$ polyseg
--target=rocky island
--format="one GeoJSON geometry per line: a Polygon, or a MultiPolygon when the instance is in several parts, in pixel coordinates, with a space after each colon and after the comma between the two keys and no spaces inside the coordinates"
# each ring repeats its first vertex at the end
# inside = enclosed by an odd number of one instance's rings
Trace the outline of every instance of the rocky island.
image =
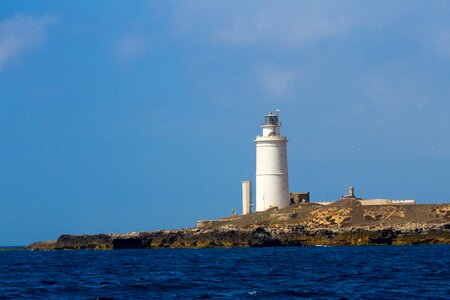
{"type": "Polygon", "coordinates": [[[124,234],[72,235],[62,235],[55,241],[37,242],[26,247],[33,250],[84,249],[122,249],[231,247],[294,246],[303,246],[326,245],[336,246],[359,245],[398,245],[421,244],[450,244],[450,204],[386,205],[362,205],[359,201],[352,199],[344,199],[325,206],[314,203],[305,203],[295,204],[283,209],[271,209],[261,212],[209,221],[199,221],[196,227],[177,230],[165,230],[150,232],[136,232],[124,234]]]}
{"type": "Polygon", "coordinates": [[[251,180],[242,180],[242,190],[243,216],[238,216],[234,214],[230,217],[209,221],[198,221],[196,227],[177,230],[165,230],[150,232],[136,232],[124,234],[72,235],[62,234],[56,241],[38,242],[31,244],[26,248],[34,250],[79,249],[121,249],[168,248],[235,247],[336,245],[371,245],[442,244],[450,244],[450,204],[422,204],[416,205],[414,200],[400,200],[378,199],[366,200],[355,197],[354,188],[350,186],[348,195],[343,195],[341,200],[331,203],[318,202],[314,203],[310,202],[309,192],[289,192],[287,164],[286,137],[280,134],[280,111],[276,110],[275,115],[271,112],[265,116],[261,135],[256,137],[256,178],[255,213],[251,213],[251,180]]]}

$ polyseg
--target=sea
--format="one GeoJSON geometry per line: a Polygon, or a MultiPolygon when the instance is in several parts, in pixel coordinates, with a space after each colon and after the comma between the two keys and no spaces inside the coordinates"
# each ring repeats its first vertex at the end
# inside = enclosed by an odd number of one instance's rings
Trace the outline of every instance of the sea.
{"type": "Polygon", "coordinates": [[[287,247],[207,249],[159,249],[102,251],[96,250],[68,251],[38,251],[18,250],[0,251],[0,299],[169,299],[173,298],[190,299],[295,299],[299,298],[310,299],[450,299],[450,245],[424,245],[420,246],[366,246],[344,247],[287,247]]]}

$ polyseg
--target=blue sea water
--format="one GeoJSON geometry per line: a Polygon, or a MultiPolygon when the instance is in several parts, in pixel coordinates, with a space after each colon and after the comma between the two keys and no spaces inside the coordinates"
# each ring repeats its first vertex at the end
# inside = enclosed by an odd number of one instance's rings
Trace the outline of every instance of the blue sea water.
{"type": "Polygon", "coordinates": [[[35,299],[91,299],[104,298],[127,299],[170,298],[226,298],[249,299],[267,298],[356,299],[385,299],[389,298],[418,299],[450,299],[450,245],[435,245],[431,246],[371,246],[349,247],[291,247],[212,249],[166,249],[99,251],[0,251],[0,299],[30,298],[35,299]]]}

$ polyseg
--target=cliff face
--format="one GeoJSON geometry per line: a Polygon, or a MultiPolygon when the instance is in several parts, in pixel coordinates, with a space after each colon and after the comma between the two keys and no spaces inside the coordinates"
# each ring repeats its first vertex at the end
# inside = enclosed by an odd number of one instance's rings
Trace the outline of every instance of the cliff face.
{"type": "Polygon", "coordinates": [[[146,232],[123,234],[78,235],[61,235],[57,241],[43,242],[37,242],[27,247],[31,249],[42,250],[55,249],[108,249],[173,248],[226,247],[245,247],[311,245],[366,245],[389,244],[399,245],[410,244],[450,244],[450,205],[422,205],[400,206],[391,205],[381,206],[360,206],[356,201],[340,201],[330,206],[323,206],[311,204],[293,206],[282,210],[274,210],[238,217],[227,218],[214,221],[203,221],[195,228],[167,231],[146,232]]]}

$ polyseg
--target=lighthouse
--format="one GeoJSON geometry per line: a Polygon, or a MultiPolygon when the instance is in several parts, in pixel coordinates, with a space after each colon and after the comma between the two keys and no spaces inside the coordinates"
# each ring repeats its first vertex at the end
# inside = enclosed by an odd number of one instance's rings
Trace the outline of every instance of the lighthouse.
{"type": "Polygon", "coordinates": [[[263,211],[273,207],[283,208],[289,206],[290,200],[288,184],[287,149],[287,138],[280,135],[280,128],[281,124],[279,120],[279,109],[276,114],[270,113],[265,116],[264,122],[261,126],[262,130],[262,135],[256,137],[255,144],[256,142],[256,211],[263,211]]]}

